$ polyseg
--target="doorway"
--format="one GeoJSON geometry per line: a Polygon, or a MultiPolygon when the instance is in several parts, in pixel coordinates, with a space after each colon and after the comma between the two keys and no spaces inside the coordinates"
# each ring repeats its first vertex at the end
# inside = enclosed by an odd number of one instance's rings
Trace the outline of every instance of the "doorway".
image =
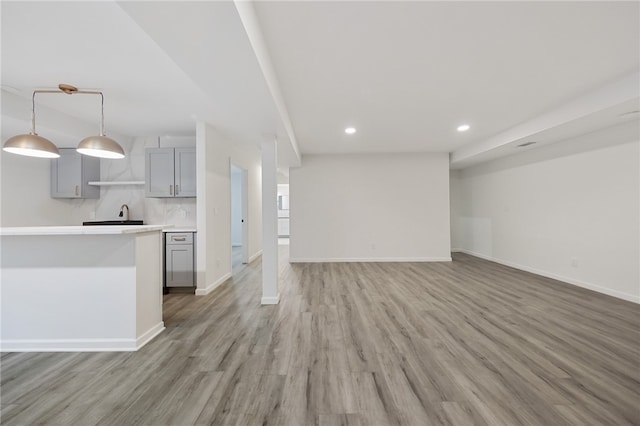
{"type": "Polygon", "coordinates": [[[244,264],[248,263],[249,252],[248,245],[248,174],[247,170],[235,164],[231,163],[230,167],[231,197],[231,246],[232,274],[235,274],[244,264]]]}
{"type": "Polygon", "coordinates": [[[278,241],[279,245],[289,245],[290,229],[290,218],[289,195],[289,183],[278,183],[277,187],[278,207],[278,241]]]}

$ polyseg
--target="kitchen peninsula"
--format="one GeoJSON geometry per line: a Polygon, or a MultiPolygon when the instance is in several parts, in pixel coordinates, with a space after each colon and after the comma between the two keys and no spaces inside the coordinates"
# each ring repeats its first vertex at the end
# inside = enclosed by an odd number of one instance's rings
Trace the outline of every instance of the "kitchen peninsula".
{"type": "Polygon", "coordinates": [[[162,316],[162,226],[142,225],[138,226],[58,226],[0,228],[0,275],[1,320],[0,350],[4,352],[19,351],[136,351],[165,329],[162,316]]]}

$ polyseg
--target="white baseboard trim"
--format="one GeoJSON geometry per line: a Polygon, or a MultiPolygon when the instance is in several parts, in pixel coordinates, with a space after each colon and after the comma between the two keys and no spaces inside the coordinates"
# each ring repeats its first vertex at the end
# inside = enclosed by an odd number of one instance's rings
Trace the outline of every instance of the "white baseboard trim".
{"type": "Polygon", "coordinates": [[[4,340],[0,340],[0,352],[128,352],[137,351],[166,329],[162,321],[152,327],[136,339],[119,339],[115,338],[103,339],[26,339],[4,340]]]}
{"type": "Polygon", "coordinates": [[[399,258],[393,257],[395,258],[290,258],[289,263],[318,263],[361,262],[365,263],[382,262],[452,262],[452,257],[413,257],[399,258]]]}
{"type": "Polygon", "coordinates": [[[262,256],[263,250],[259,250],[259,251],[249,257],[248,262],[249,263],[253,262],[255,260],[261,256],[262,256]]]}
{"type": "Polygon", "coordinates": [[[3,352],[118,352],[137,351],[136,339],[21,339],[17,340],[4,340],[0,341],[0,351],[3,352]]]}
{"type": "Polygon", "coordinates": [[[640,296],[617,291],[594,284],[559,275],[554,273],[537,269],[496,258],[464,249],[459,249],[460,252],[476,257],[535,274],[560,281],[597,292],[632,302],[640,304],[640,296]]]}
{"type": "Polygon", "coordinates": [[[165,330],[164,322],[160,320],[160,322],[152,327],[136,339],[136,350],[138,350],[144,346],[163,331],[165,330]]]}
{"type": "Polygon", "coordinates": [[[280,295],[278,294],[277,296],[273,297],[262,297],[261,302],[262,305],[275,305],[279,303],[280,299],[280,295]]]}
{"type": "Polygon", "coordinates": [[[231,272],[229,272],[212,284],[203,289],[201,288],[197,288],[195,294],[197,296],[204,296],[209,294],[232,276],[231,272]]]}

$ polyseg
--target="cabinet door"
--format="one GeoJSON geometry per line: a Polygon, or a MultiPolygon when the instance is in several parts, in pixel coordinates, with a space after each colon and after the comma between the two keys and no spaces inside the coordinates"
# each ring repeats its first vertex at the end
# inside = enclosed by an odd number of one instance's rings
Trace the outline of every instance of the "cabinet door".
{"type": "Polygon", "coordinates": [[[196,197],[196,152],[195,148],[175,148],[175,197],[196,197]]]}
{"type": "Polygon", "coordinates": [[[145,151],[145,173],[146,177],[145,188],[145,195],[148,197],[174,197],[174,148],[147,148],[145,151]]]}
{"type": "Polygon", "coordinates": [[[74,149],[69,149],[59,148],[60,157],[51,160],[51,198],[81,198],[82,182],[82,160],[81,155],[74,149]]]}
{"type": "Polygon", "coordinates": [[[180,245],[167,245],[165,256],[165,282],[167,287],[193,287],[194,283],[194,279],[193,244],[182,244],[180,245]]]}

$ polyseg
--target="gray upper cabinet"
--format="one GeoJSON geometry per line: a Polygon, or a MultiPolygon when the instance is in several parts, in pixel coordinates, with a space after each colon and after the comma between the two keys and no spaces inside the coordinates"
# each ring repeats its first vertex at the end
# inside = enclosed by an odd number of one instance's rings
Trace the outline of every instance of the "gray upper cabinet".
{"type": "Polygon", "coordinates": [[[173,189],[174,181],[174,148],[147,148],[145,151],[145,195],[148,197],[174,197],[173,189]]]}
{"type": "Polygon", "coordinates": [[[145,193],[147,197],[196,197],[196,153],[195,148],[147,148],[145,151],[145,172],[146,176],[145,193]]]}
{"type": "Polygon", "coordinates": [[[100,197],[100,188],[96,186],[90,186],[87,182],[100,180],[100,159],[98,158],[79,154],[75,148],[59,148],[60,157],[51,160],[51,198],[92,198],[96,199],[100,197]]]}
{"type": "Polygon", "coordinates": [[[175,197],[196,197],[196,153],[195,148],[175,148],[175,197]]]}

